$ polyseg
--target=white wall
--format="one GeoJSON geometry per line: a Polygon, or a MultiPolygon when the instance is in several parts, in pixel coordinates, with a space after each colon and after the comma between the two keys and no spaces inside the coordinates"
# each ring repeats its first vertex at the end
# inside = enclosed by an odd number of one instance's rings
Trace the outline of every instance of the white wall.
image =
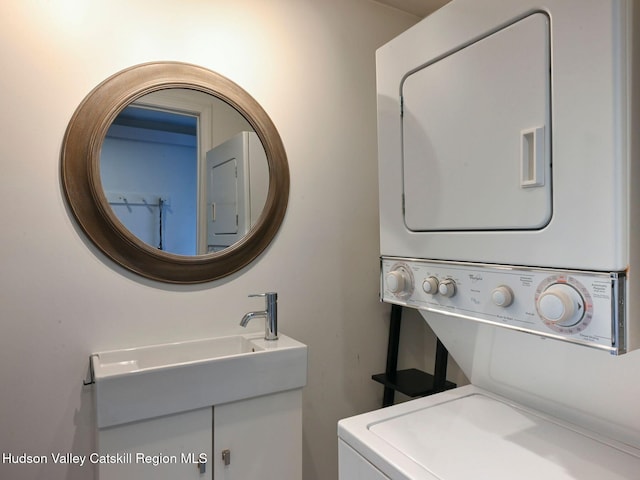
{"type": "MultiPolygon", "coordinates": [[[[388,308],[378,303],[378,227],[374,50],[418,20],[367,0],[192,0],[187,2],[147,0],[17,0],[0,2],[0,93],[1,166],[0,211],[0,452],[40,454],[55,452],[89,453],[95,449],[92,388],[82,387],[91,351],[234,333],[242,314],[261,305],[246,294],[271,290],[280,292],[280,330],[309,344],[309,382],[304,393],[304,480],[331,480],[337,473],[336,419],[380,406],[382,389],[369,378],[384,368],[388,308]],[[66,125],[80,101],[99,81],[128,66],[154,60],[176,60],[203,65],[235,80],[261,103],[279,130],[289,157],[292,187],[288,212],[276,241],[252,266],[229,278],[198,286],[170,286],[142,279],[111,263],[86,240],[67,210],[60,185],[59,152],[66,125]]],[[[15,479],[92,479],[92,469],[60,466],[12,466],[0,464],[0,477],[15,479]]]]}

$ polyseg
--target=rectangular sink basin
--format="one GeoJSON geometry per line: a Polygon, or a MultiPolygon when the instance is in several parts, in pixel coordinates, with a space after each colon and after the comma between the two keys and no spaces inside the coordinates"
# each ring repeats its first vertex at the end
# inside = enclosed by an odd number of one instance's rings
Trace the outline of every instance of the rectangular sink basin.
{"type": "Polygon", "coordinates": [[[140,347],[96,353],[91,356],[95,382],[96,407],[98,428],[102,428],[145,419],[211,406],[306,386],[307,362],[307,346],[283,334],[275,341],[265,341],[262,334],[229,336],[140,347]]]}
{"type": "Polygon", "coordinates": [[[196,361],[264,350],[265,349],[243,336],[230,336],[223,337],[140,347],[128,349],[103,352],[96,355],[94,362],[94,372],[96,376],[105,377],[118,375],[147,369],[162,368],[173,365],[178,365],[196,361]]]}

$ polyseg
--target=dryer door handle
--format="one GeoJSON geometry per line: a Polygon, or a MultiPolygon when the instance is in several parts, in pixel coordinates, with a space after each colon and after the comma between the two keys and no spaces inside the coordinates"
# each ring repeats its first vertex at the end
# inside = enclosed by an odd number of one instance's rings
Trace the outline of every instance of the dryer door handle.
{"type": "Polygon", "coordinates": [[[545,150],[544,125],[530,129],[521,131],[521,187],[526,188],[544,186],[545,182],[545,150]]]}

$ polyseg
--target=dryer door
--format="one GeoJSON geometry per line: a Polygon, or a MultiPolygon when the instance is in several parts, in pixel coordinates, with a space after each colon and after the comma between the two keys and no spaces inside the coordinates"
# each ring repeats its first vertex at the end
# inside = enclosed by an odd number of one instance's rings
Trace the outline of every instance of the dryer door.
{"type": "Polygon", "coordinates": [[[535,13],[472,43],[461,47],[407,75],[402,84],[403,115],[402,120],[405,223],[411,231],[529,230],[542,228],[549,222],[552,214],[551,175],[551,127],[550,60],[549,19],[544,13],[535,13]]]}

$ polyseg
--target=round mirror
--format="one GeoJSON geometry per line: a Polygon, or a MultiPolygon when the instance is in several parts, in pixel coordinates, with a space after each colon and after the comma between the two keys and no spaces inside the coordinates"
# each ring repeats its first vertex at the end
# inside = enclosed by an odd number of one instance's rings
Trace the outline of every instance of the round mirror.
{"type": "Polygon", "coordinates": [[[152,279],[174,283],[199,283],[222,277],[243,268],[260,254],[275,236],[285,214],[289,189],[289,174],[285,151],[277,131],[268,116],[256,101],[236,84],[218,74],[197,66],[174,62],[159,62],[135,66],[115,74],[96,87],[78,107],[67,128],[62,149],[62,178],[64,191],[73,213],[88,236],[103,252],[125,268],[152,279]]]}

